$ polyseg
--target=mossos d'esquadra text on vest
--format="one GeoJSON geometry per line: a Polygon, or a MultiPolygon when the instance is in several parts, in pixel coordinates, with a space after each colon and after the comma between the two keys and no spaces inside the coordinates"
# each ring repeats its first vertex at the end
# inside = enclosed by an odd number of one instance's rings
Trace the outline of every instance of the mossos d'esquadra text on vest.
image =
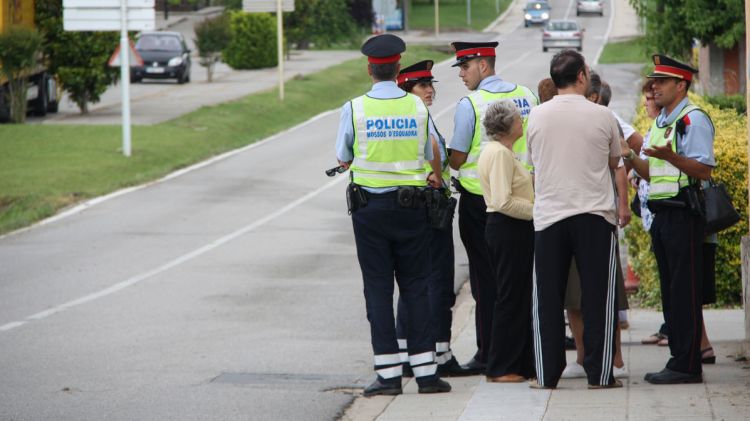
{"type": "Polygon", "coordinates": [[[396,140],[400,138],[407,139],[412,139],[418,135],[418,127],[416,118],[410,117],[380,117],[376,118],[368,118],[366,121],[366,131],[368,139],[387,139],[396,140]]]}
{"type": "Polygon", "coordinates": [[[522,97],[520,98],[512,98],[513,101],[520,111],[521,117],[526,118],[530,112],[531,106],[526,98],[522,97]]]}

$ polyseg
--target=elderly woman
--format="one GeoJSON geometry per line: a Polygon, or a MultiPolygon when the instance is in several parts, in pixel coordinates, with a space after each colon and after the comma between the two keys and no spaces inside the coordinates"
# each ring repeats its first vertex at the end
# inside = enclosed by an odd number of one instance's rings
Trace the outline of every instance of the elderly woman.
{"type": "Polygon", "coordinates": [[[516,158],[512,150],[513,145],[523,134],[522,120],[519,111],[511,100],[504,100],[491,104],[482,124],[490,141],[481,153],[478,163],[480,181],[488,211],[485,235],[493,267],[497,293],[493,319],[492,336],[486,373],[488,382],[520,382],[534,376],[531,310],[534,229],[532,220],[533,190],[531,175],[516,158]]]}

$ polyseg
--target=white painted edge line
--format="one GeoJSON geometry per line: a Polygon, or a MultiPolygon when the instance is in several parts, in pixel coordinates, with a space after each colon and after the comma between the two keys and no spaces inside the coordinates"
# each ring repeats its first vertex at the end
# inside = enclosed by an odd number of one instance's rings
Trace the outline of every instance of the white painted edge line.
{"type": "Polygon", "coordinates": [[[572,6],[574,2],[574,0],[570,0],[564,16],[563,20],[568,20],[570,15],[570,13],[572,10],[572,6]]]}
{"type": "Polygon", "coordinates": [[[335,112],[339,111],[339,107],[321,113],[307,120],[268,137],[253,143],[224,153],[210,158],[187,167],[170,173],[159,179],[136,186],[124,188],[120,190],[82,202],[76,205],[50,217],[42,220],[30,226],[22,228],[0,236],[0,240],[58,221],[81,212],[93,206],[142,189],[173,179],[191,172],[213,164],[262,145],[290,132],[302,128],[308,124],[326,117],[335,112]]]}
{"type": "Polygon", "coordinates": [[[24,320],[10,322],[0,326],[0,332],[6,332],[26,324],[32,321],[41,320],[63,311],[107,296],[160,274],[207,253],[279,217],[310,200],[323,192],[348,179],[348,177],[339,177],[268,215],[194,250],[180,256],[162,265],[96,292],[78,298],[26,317],[24,320]]]}
{"type": "Polygon", "coordinates": [[[507,7],[506,10],[491,23],[481,31],[485,33],[490,32],[494,32],[493,28],[501,23],[507,16],[511,12],[513,7],[514,7],[517,0],[513,0],[507,7]]]}
{"type": "Polygon", "coordinates": [[[597,66],[599,62],[600,57],[603,52],[603,50],[608,42],[613,25],[614,19],[616,12],[616,7],[615,5],[617,0],[610,0],[610,6],[609,21],[607,30],[605,33],[604,38],[602,44],[599,49],[592,64],[593,66],[597,66]]]}

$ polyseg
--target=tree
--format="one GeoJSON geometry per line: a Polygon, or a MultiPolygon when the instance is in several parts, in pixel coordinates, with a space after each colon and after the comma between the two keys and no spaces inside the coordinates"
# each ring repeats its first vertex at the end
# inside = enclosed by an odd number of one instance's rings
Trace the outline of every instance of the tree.
{"type": "Polygon", "coordinates": [[[354,28],[354,20],[350,14],[346,0],[295,0],[295,11],[286,16],[285,27],[289,28],[287,35],[288,40],[297,44],[297,48],[302,49],[308,48],[311,42],[320,47],[325,47],[342,40],[350,38],[354,28]]]}
{"type": "Polygon", "coordinates": [[[374,11],[372,5],[372,0],[348,0],[349,13],[356,23],[359,26],[370,30],[372,26],[374,18],[374,11]]]}
{"type": "Polygon", "coordinates": [[[730,49],[743,39],[745,34],[745,17],[743,0],[684,0],[684,13],[689,27],[694,37],[700,39],[704,44],[713,43],[721,48],[730,49]]]}
{"type": "Polygon", "coordinates": [[[63,31],[62,18],[62,0],[36,0],[36,10],[35,17],[37,25],[45,39],[44,52],[50,71],[58,76],[58,80],[63,88],[77,105],[83,114],[88,113],[88,104],[98,102],[108,86],[115,82],[118,78],[119,70],[107,67],[107,61],[119,43],[119,32],[69,32],[63,31]]]}
{"type": "MultiPolygon", "coordinates": [[[[42,46],[42,38],[36,30],[21,26],[12,26],[0,36],[0,73],[8,80],[10,105],[10,113],[11,121],[15,123],[23,123],[26,118],[28,78],[38,64],[38,55],[42,46]]],[[[4,93],[0,89],[0,94],[4,93]]]]}
{"type": "Polygon", "coordinates": [[[196,36],[194,40],[199,52],[200,60],[200,64],[207,68],[207,78],[208,82],[212,81],[214,67],[221,57],[221,51],[227,47],[230,39],[228,14],[226,13],[216,17],[204,20],[196,24],[194,28],[196,36]]]}
{"type": "Polygon", "coordinates": [[[646,43],[652,51],[664,53],[686,61],[690,61],[693,38],[697,38],[704,43],[713,43],[722,48],[732,48],[744,35],[745,22],[744,9],[744,4],[742,0],[629,0],[639,15],[646,20],[646,43]]]}

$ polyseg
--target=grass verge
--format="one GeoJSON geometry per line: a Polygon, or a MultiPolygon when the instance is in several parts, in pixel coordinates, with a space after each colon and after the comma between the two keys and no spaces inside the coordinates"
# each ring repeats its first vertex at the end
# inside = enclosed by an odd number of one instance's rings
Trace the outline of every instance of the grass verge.
{"type": "MultiPolygon", "coordinates": [[[[324,111],[339,107],[347,100],[367,91],[371,83],[365,69],[366,61],[362,58],[345,62],[321,72],[290,81],[285,86],[285,101],[280,103],[276,89],[253,94],[236,101],[205,107],[171,121],[152,126],[136,126],[132,127],[133,155],[126,159],[121,152],[121,127],[117,125],[106,126],[64,125],[0,125],[0,234],[26,226],[53,214],[62,208],[83,200],[156,179],[176,170],[229,150],[247,145],[302,122],[324,111]]],[[[450,56],[429,47],[410,47],[403,59],[405,63],[426,59],[440,61],[450,56]]]]}
{"type": "Polygon", "coordinates": [[[649,55],[644,37],[639,37],[630,40],[606,44],[602,52],[599,62],[601,64],[641,63],[646,64],[651,63],[651,56],[649,55]]]}
{"type": "MultiPolygon", "coordinates": [[[[477,31],[481,31],[507,9],[512,0],[471,0],[471,25],[467,24],[466,0],[439,0],[440,26],[441,31],[473,29],[477,31]],[[497,7],[499,4],[499,12],[497,7]]],[[[433,0],[412,0],[411,15],[409,19],[410,29],[434,30],[434,7],[433,0]]]]}

